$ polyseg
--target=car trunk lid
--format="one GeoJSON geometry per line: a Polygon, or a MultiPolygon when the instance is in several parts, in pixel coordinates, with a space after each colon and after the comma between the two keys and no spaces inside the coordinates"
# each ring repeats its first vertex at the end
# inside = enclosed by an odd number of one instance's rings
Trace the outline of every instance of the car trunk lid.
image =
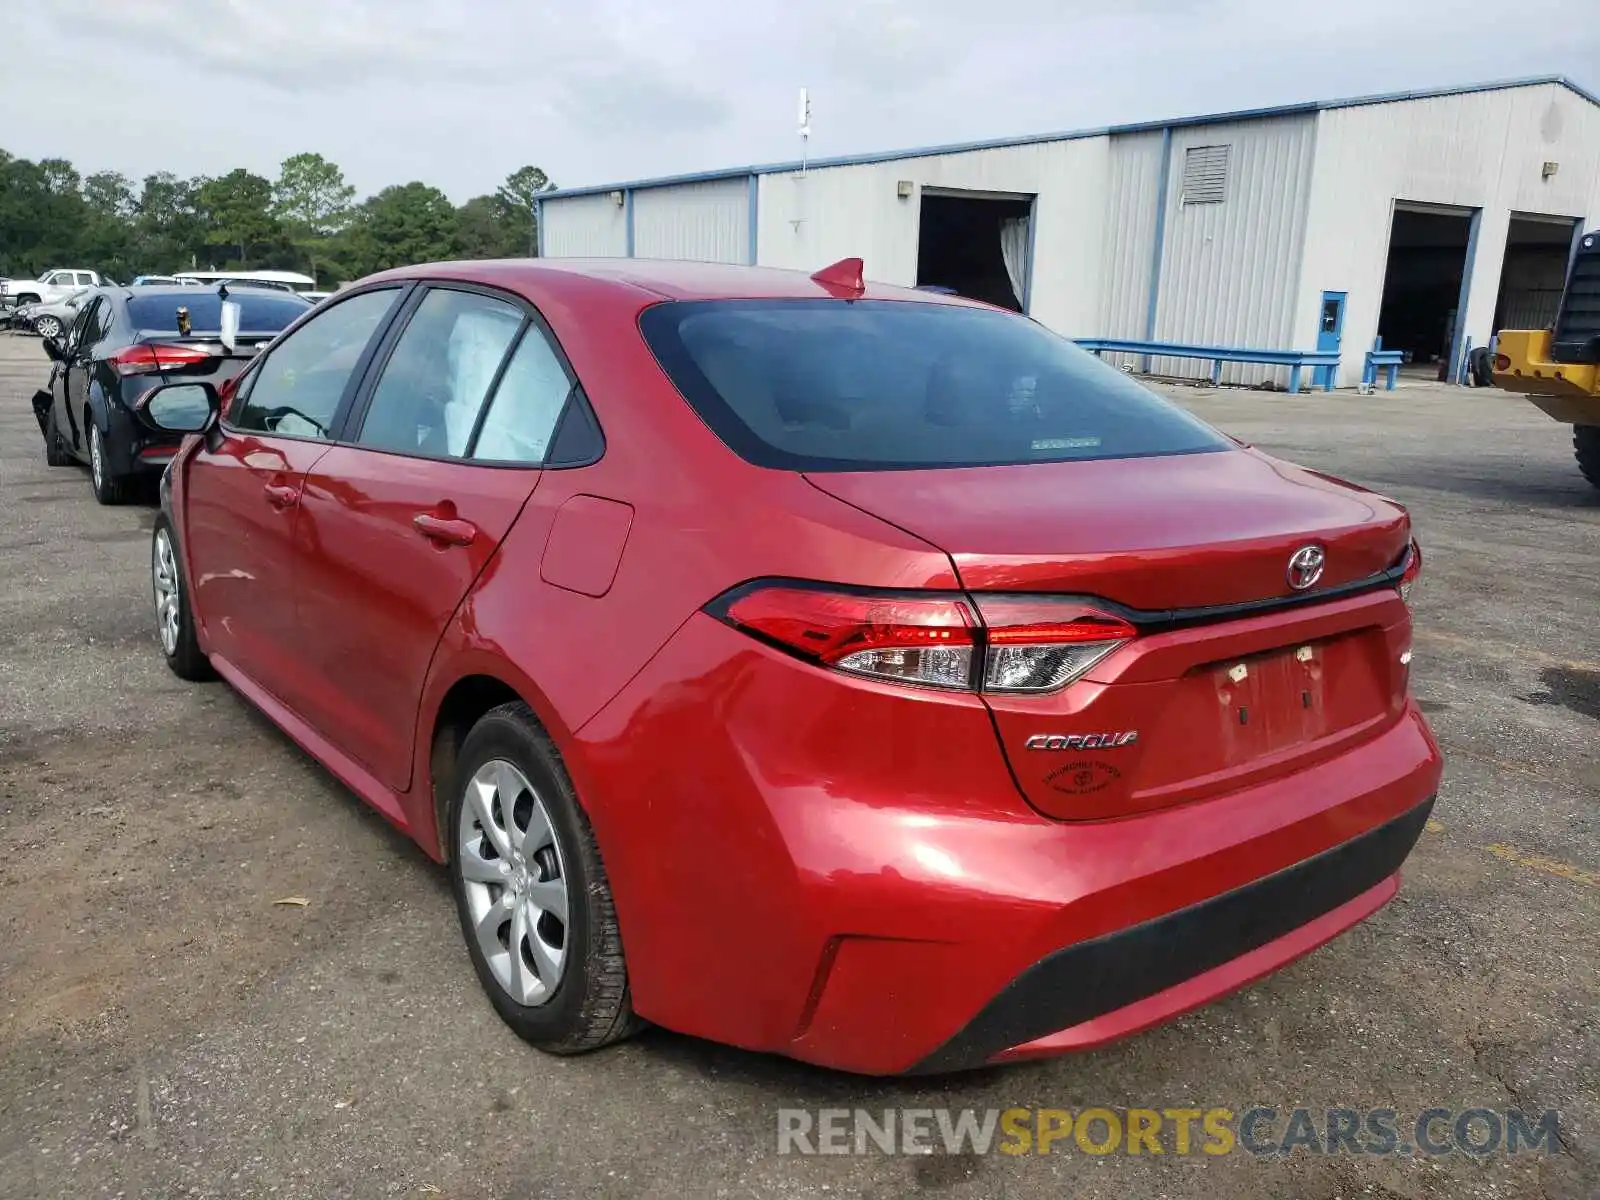
{"type": "Polygon", "coordinates": [[[1191,455],[969,469],[808,475],[814,486],[945,549],[968,592],[1095,598],[1139,633],[1069,686],[1046,694],[985,693],[1001,745],[1023,794],[1042,812],[1068,820],[1115,817],[1201,798],[1303,769],[1389,727],[1405,706],[1410,614],[1387,573],[1405,557],[1411,533],[1404,509],[1380,496],[1245,449],[1191,455]],[[1289,559],[1308,544],[1324,549],[1323,575],[1303,591],[1290,585],[1289,559]]]}

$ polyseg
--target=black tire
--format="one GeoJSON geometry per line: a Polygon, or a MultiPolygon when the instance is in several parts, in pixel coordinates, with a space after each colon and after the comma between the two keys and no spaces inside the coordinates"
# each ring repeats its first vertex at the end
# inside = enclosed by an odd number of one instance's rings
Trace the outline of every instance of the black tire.
{"type": "Polygon", "coordinates": [[[215,679],[215,672],[198,644],[187,585],[183,572],[182,560],[169,519],[164,513],[158,516],[152,532],[151,554],[153,598],[157,605],[157,640],[168,666],[180,678],[194,683],[215,679]],[[164,538],[170,554],[171,582],[176,594],[177,616],[174,647],[169,651],[162,627],[163,616],[160,603],[161,550],[164,538]]]}
{"type": "Polygon", "coordinates": [[[461,748],[445,837],[450,848],[450,876],[464,939],[480,982],[499,1015],[514,1032],[540,1050],[559,1055],[581,1054],[618,1041],[637,1031],[643,1023],[633,1014],[622,942],[604,866],[589,823],[563,765],[559,752],[526,703],[512,702],[489,711],[470,731],[461,748]],[[558,983],[543,1002],[527,1006],[514,999],[497,977],[479,944],[462,870],[462,816],[468,785],[481,768],[496,760],[508,762],[520,771],[544,805],[555,840],[567,893],[568,919],[564,928],[564,963],[558,983]]]}
{"type": "Polygon", "coordinates": [[[1591,485],[1600,489],[1600,426],[1588,425],[1579,425],[1574,427],[1574,435],[1573,439],[1575,456],[1581,472],[1591,485]]]}
{"type": "Polygon", "coordinates": [[[46,419],[45,440],[45,458],[48,466],[56,467],[74,465],[76,461],[70,453],[60,432],[53,406],[46,419]]]}
{"type": "Polygon", "coordinates": [[[107,452],[102,431],[87,411],[85,415],[90,444],[91,488],[98,503],[108,506],[122,505],[126,500],[128,495],[128,479],[112,474],[106,461],[107,452]]]}
{"type": "Polygon", "coordinates": [[[59,338],[64,330],[60,320],[56,317],[47,315],[38,319],[34,325],[34,330],[40,337],[48,339],[59,338]]]}

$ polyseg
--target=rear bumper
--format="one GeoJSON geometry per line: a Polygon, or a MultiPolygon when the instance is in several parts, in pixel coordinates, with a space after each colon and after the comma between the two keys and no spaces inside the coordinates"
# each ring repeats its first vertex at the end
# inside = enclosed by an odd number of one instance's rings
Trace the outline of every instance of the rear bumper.
{"type": "Polygon", "coordinates": [[[827,674],[767,648],[707,617],[697,615],[576,739],[567,760],[590,813],[611,878],[638,1012],[669,1029],[869,1075],[941,1070],[1090,1046],[1146,1027],[1233,990],[1304,953],[1368,915],[1395,893],[1395,873],[1420,831],[1443,770],[1437,747],[1419,711],[1409,702],[1380,733],[1314,766],[1218,796],[1114,819],[1056,822],[1021,800],[981,704],[827,674]]]}
{"type": "Polygon", "coordinates": [[[121,405],[112,403],[107,406],[108,427],[106,433],[107,469],[115,476],[160,474],[181,447],[183,437],[154,432],[121,405]]]}
{"type": "Polygon", "coordinates": [[[919,1073],[956,1070],[996,1060],[1034,1057],[1094,1046],[1146,1028],[1242,986],[1310,951],[1374,912],[1398,891],[1398,870],[1420,836],[1433,803],[1432,797],[1416,808],[1341,845],[1252,883],[1127,929],[1054,951],[1018,975],[951,1039],[913,1068],[919,1073]]]}

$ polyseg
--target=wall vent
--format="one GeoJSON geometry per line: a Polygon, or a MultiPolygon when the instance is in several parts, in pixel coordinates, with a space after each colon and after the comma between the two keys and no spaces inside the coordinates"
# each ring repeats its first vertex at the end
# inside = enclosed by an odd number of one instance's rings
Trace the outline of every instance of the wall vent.
{"type": "Polygon", "coordinates": [[[1231,145],[1224,144],[1186,148],[1182,181],[1181,201],[1184,205],[1223,203],[1226,198],[1231,145]]]}

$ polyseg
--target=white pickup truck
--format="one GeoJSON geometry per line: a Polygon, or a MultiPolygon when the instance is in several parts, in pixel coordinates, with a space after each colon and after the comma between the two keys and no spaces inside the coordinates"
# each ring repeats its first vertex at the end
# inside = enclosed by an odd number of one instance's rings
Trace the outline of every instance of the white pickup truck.
{"type": "Polygon", "coordinates": [[[42,303],[51,303],[63,300],[82,288],[104,286],[108,281],[94,271],[78,269],[53,269],[43,273],[35,280],[18,279],[0,280],[0,305],[9,306],[42,303]]]}

